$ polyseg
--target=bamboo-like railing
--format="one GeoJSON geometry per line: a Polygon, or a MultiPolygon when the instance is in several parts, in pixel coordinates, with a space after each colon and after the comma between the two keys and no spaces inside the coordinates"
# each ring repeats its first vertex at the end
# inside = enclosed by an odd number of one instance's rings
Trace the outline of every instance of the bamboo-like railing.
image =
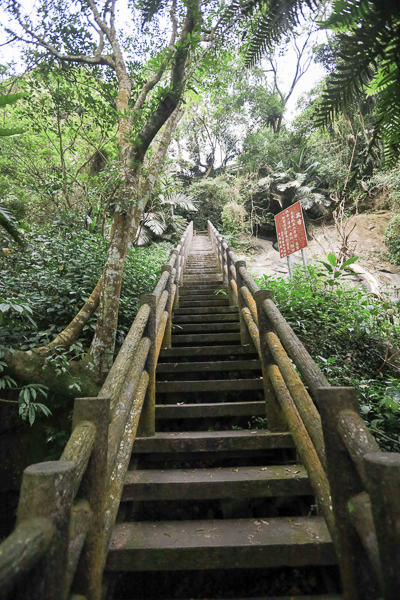
{"type": "Polygon", "coordinates": [[[0,546],[0,598],[8,598],[12,595],[20,600],[101,600],[102,576],[110,538],[115,521],[133,445],[137,432],[142,436],[155,435],[155,371],[160,349],[171,345],[171,311],[179,302],[179,290],[193,234],[192,221],[184,233],[180,243],[172,253],[168,264],[163,266],[161,276],[152,294],[142,295],[140,309],[97,398],[76,398],[74,405],[72,433],[60,460],[35,464],[24,470],[15,530],[0,546]]]}
{"type": "Polygon", "coordinates": [[[274,303],[270,292],[259,287],[248,273],[245,261],[239,260],[232,249],[208,220],[208,233],[229,294],[230,304],[239,306],[241,341],[254,347],[260,356],[262,367],[268,425],[271,431],[290,430],[298,452],[307,470],[320,509],[325,519],[336,548],[346,600],[398,600],[400,596],[400,453],[382,453],[360,416],[354,388],[331,386],[274,303]]]}

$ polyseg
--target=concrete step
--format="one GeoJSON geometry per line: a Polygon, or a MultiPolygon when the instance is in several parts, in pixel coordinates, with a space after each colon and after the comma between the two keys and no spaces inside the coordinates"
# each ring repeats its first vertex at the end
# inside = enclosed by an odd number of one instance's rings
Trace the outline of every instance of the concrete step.
{"type": "Polygon", "coordinates": [[[264,430],[232,430],[234,431],[191,432],[159,432],[151,437],[136,437],[132,451],[134,455],[140,454],[159,453],[163,454],[193,452],[216,452],[260,450],[290,448],[294,447],[291,435],[285,432],[271,432],[264,430]]]}
{"type": "Polygon", "coordinates": [[[180,297],[188,297],[188,300],[192,296],[201,296],[203,300],[203,298],[211,295],[213,296],[217,295],[223,295],[220,288],[213,286],[205,289],[201,288],[191,288],[187,289],[182,287],[179,291],[180,297]]]}
{"type": "Polygon", "coordinates": [[[160,358],[171,358],[201,356],[216,356],[252,355],[256,355],[257,353],[249,347],[236,344],[238,345],[233,345],[219,346],[217,345],[204,347],[178,347],[167,349],[162,349],[160,353],[160,358]]]}
{"type": "Polygon", "coordinates": [[[335,552],[325,523],[322,517],[286,517],[282,518],[255,519],[134,522],[117,524],[114,530],[107,558],[106,571],[141,571],[258,568],[297,567],[312,565],[329,565],[336,564],[335,552]]]}
{"type": "Polygon", "coordinates": [[[190,274],[186,276],[185,273],[183,280],[184,284],[194,283],[198,284],[200,283],[215,284],[222,283],[222,273],[220,276],[210,275],[201,275],[199,272],[195,274],[190,274]]]}
{"type": "Polygon", "coordinates": [[[214,296],[207,300],[188,300],[187,296],[180,298],[179,304],[180,308],[187,308],[208,307],[225,306],[229,306],[229,299],[226,295],[221,298],[214,296]]]}
{"type": "Polygon", "coordinates": [[[183,381],[156,381],[156,393],[180,393],[215,392],[258,390],[263,389],[263,381],[260,377],[255,379],[237,379],[215,380],[183,381]]]}
{"type": "Polygon", "coordinates": [[[214,307],[206,306],[201,306],[197,307],[183,308],[175,309],[173,313],[173,320],[175,315],[185,315],[214,314],[223,314],[234,313],[238,314],[238,306],[218,306],[214,307]]]}
{"type": "Polygon", "coordinates": [[[189,419],[235,417],[245,417],[258,416],[265,417],[266,411],[265,402],[261,401],[255,402],[237,402],[194,404],[174,404],[156,405],[156,419],[169,419],[167,420],[189,419]]]}
{"type": "Polygon", "coordinates": [[[194,332],[198,333],[203,332],[224,332],[222,331],[236,332],[240,331],[240,325],[239,321],[231,323],[227,322],[201,323],[177,323],[174,319],[173,326],[173,334],[177,335],[194,332]]]}
{"type": "Polygon", "coordinates": [[[215,266],[211,267],[208,267],[203,265],[201,266],[194,266],[192,267],[188,266],[185,268],[184,275],[192,274],[199,275],[210,274],[214,274],[216,275],[221,273],[219,269],[218,270],[215,266]]]}
{"type": "Polygon", "coordinates": [[[203,469],[136,470],[127,472],[121,501],[206,500],[228,498],[245,498],[314,495],[305,468],[301,465],[274,465],[263,467],[250,467],[203,469]]]}
{"type": "Polygon", "coordinates": [[[157,374],[164,373],[175,373],[194,372],[198,373],[230,371],[244,371],[261,370],[261,361],[257,360],[240,360],[238,361],[220,361],[198,362],[193,362],[187,363],[183,362],[177,363],[159,363],[157,366],[157,374]]]}
{"type": "Polygon", "coordinates": [[[182,307],[187,305],[188,303],[199,302],[202,304],[208,303],[209,301],[220,300],[228,300],[228,306],[229,304],[229,296],[225,293],[208,293],[206,294],[200,294],[180,295],[180,303],[182,307]]]}
{"type": "Polygon", "coordinates": [[[238,313],[234,313],[230,314],[229,314],[189,315],[173,315],[173,324],[192,323],[211,323],[215,322],[219,323],[226,322],[239,322],[239,317],[238,313]]]}
{"type": "Polygon", "coordinates": [[[241,339],[240,337],[240,333],[213,333],[211,334],[204,334],[172,335],[171,340],[173,345],[178,344],[192,344],[195,346],[200,343],[231,342],[235,342],[239,343],[241,339]]]}

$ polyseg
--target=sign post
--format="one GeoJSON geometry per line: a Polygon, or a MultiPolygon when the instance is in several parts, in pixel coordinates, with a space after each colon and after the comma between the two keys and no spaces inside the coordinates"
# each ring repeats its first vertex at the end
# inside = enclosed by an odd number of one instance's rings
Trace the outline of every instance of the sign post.
{"type": "Polygon", "coordinates": [[[307,263],[304,248],[308,246],[306,233],[303,215],[300,200],[275,216],[275,222],[277,234],[279,250],[281,258],[287,257],[289,274],[290,279],[292,276],[291,254],[299,250],[302,250],[302,259],[304,267],[307,268],[307,263]]]}

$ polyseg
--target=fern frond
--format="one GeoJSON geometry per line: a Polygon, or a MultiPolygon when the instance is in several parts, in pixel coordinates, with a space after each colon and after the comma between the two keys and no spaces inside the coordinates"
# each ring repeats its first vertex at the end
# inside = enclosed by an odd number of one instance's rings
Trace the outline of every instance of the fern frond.
{"type": "Polygon", "coordinates": [[[289,29],[298,25],[302,16],[303,7],[306,6],[312,11],[318,6],[316,0],[268,0],[260,2],[253,21],[250,26],[250,37],[246,54],[245,62],[247,66],[253,66],[261,57],[264,52],[280,41],[282,37],[289,29]]]}
{"type": "MultiPolygon", "coordinates": [[[[337,36],[339,42],[341,62],[337,69],[328,79],[328,85],[315,119],[316,126],[325,126],[332,121],[339,112],[347,110],[360,94],[366,90],[369,96],[373,94],[377,96],[376,110],[377,118],[374,137],[370,145],[376,144],[377,139],[381,138],[384,144],[384,159],[389,166],[399,162],[400,154],[400,7],[397,3],[373,2],[366,0],[347,0],[343,15],[338,10],[332,14],[327,23],[337,30],[348,31],[337,36]]],[[[335,6],[343,5],[342,1],[335,6]]]]}

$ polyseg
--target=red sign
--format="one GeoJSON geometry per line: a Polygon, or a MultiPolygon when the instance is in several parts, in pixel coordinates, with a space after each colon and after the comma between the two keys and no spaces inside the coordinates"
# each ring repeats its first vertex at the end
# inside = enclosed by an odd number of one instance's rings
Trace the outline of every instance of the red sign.
{"type": "Polygon", "coordinates": [[[300,201],[297,202],[275,216],[275,222],[278,240],[278,243],[281,259],[303,248],[307,247],[307,239],[303,216],[300,201]]]}

